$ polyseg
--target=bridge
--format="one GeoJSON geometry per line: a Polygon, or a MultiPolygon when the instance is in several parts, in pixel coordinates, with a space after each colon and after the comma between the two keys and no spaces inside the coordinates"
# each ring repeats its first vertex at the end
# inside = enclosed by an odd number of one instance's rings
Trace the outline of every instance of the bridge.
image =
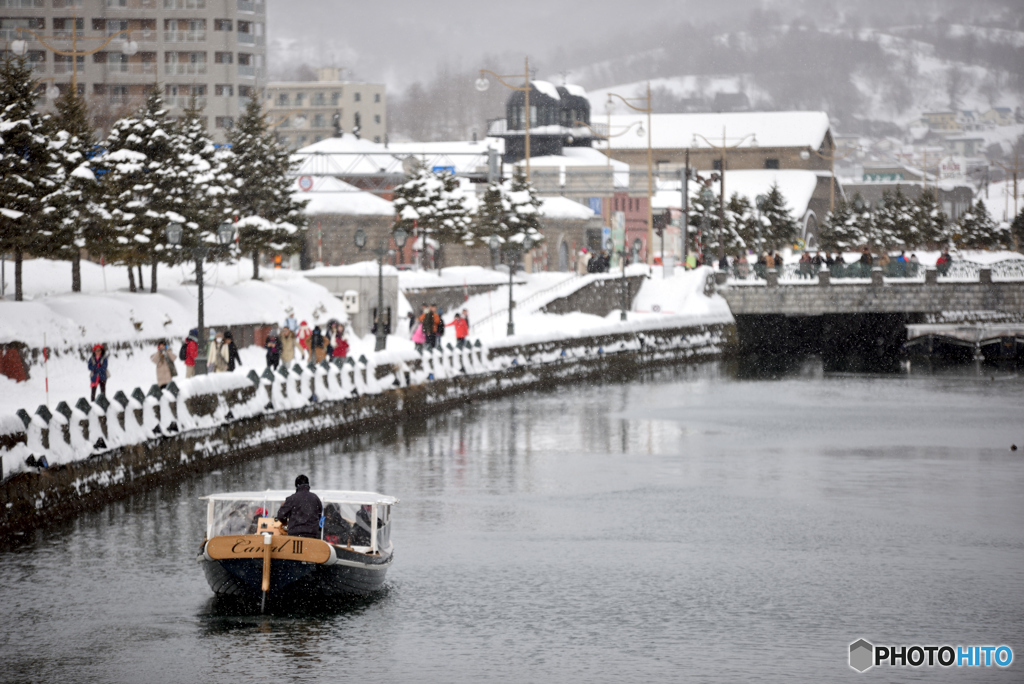
{"type": "MultiPolygon", "coordinates": [[[[832,278],[828,271],[800,274],[791,268],[781,273],[766,272],[765,278],[737,278],[721,272],[716,274],[716,290],[726,299],[737,322],[740,346],[753,358],[784,355],[790,352],[811,352],[821,354],[828,370],[865,370],[864,359],[886,359],[894,365],[910,347],[933,350],[940,331],[922,328],[920,324],[939,324],[960,318],[1024,323],[1024,262],[1004,262],[990,266],[961,267],[944,277],[932,268],[914,277],[886,277],[878,267],[865,278],[832,278]]],[[[1024,341],[1004,333],[998,343],[1000,354],[1018,357],[1024,341]]],[[[970,343],[970,353],[981,354],[984,341],[970,343]]]]}

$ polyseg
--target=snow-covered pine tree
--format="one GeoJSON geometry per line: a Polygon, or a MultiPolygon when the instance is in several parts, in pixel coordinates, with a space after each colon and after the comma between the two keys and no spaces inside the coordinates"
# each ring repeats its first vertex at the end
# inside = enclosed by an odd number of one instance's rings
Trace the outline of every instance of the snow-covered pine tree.
{"type": "Polygon", "coordinates": [[[0,61],[0,251],[14,254],[15,268],[15,299],[20,302],[23,298],[22,265],[24,253],[44,255],[58,247],[51,196],[63,183],[63,169],[54,155],[48,122],[35,108],[37,83],[26,59],[9,54],[0,61]]]}
{"type": "Polygon", "coordinates": [[[792,216],[791,210],[787,207],[785,199],[777,185],[773,184],[770,190],[765,196],[765,200],[761,209],[761,215],[766,225],[767,234],[765,236],[765,240],[768,246],[774,249],[779,249],[794,242],[798,235],[798,223],[792,216]]]}
{"type": "Polygon", "coordinates": [[[721,230],[721,218],[718,211],[719,205],[718,195],[712,190],[708,200],[702,196],[703,188],[698,184],[690,200],[690,221],[692,241],[695,253],[699,240],[701,254],[704,254],[718,246],[718,236],[721,230]]]}
{"type": "Polygon", "coordinates": [[[169,118],[161,94],[154,87],[142,109],[133,116],[120,119],[114,123],[105,143],[106,152],[96,162],[103,172],[101,185],[106,209],[110,214],[116,237],[111,246],[105,248],[103,256],[110,260],[128,265],[130,291],[136,291],[133,268],[138,267],[141,284],[142,265],[152,265],[159,258],[168,258],[164,230],[168,222],[182,218],[175,213],[176,201],[182,194],[182,180],[179,176],[179,148],[175,123],[169,118]]]}
{"type": "Polygon", "coordinates": [[[54,130],[55,152],[64,170],[64,183],[55,196],[55,205],[67,239],[62,241],[62,257],[72,262],[72,292],[81,292],[81,249],[95,255],[112,239],[109,214],[102,205],[102,192],[89,158],[97,154],[94,130],[90,124],[86,100],[69,87],[55,102],[56,113],[51,122],[54,130]]]}
{"type": "Polygon", "coordinates": [[[292,176],[295,166],[289,151],[278,142],[265,117],[260,98],[254,97],[249,99],[245,110],[228,134],[232,154],[229,160],[229,171],[234,177],[237,191],[232,197],[232,204],[239,219],[239,247],[243,254],[251,254],[253,262],[253,279],[259,278],[259,255],[261,251],[292,253],[301,250],[306,238],[308,219],[304,211],[308,200],[298,200],[294,198],[292,176]]]}
{"type": "Polygon", "coordinates": [[[509,255],[527,236],[535,243],[543,239],[539,217],[540,201],[532,185],[527,183],[523,172],[517,169],[515,176],[509,181],[490,184],[485,192],[473,218],[473,237],[477,243],[488,243],[490,236],[496,236],[501,244],[500,251],[509,255]]]}
{"type": "Polygon", "coordinates": [[[989,214],[983,200],[979,199],[971,209],[961,215],[954,232],[953,239],[957,249],[972,249],[993,250],[1010,248],[1010,232],[1008,226],[1001,226],[994,221],[989,214]]]}
{"type": "Polygon", "coordinates": [[[857,194],[851,204],[854,211],[854,218],[855,224],[861,243],[866,246],[871,250],[877,250],[881,244],[877,234],[872,208],[870,203],[857,194]]]}
{"type": "Polygon", "coordinates": [[[1024,209],[1019,213],[1015,218],[1011,225],[1011,235],[1015,242],[1012,248],[1018,251],[1024,251],[1024,209]]]}
{"type": "Polygon", "coordinates": [[[725,253],[735,256],[749,248],[756,249],[759,242],[760,232],[756,211],[752,203],[744,196],[734,193],[726,204],[725,211],[725,231],[723,231],[720,246],[725,253]]]}
{"type": "Polygon", "coordinates": [[[836,205],[834,212],[828,212],[819,228],[819,239],[822,248],[829,252],[850,251],[867,242],[857,225],[857,217],[852,204],[840,199],[836,205]]]}
{"type": "Polygon", "coordinates": [[[914,222],[914,205],[902,191],[899,185],[894,192],[883,192],[882,206],[875,213],[875,223],[876,237],[885,249],[908,249],[920,244],[919,231],[914,222]]]}
{"type": "Polygon", "coordinates": [[[442,245],[473,242],[473,235],[470,229],[470,219],[464,203],[465,199],[459,188],[458,180],[448,172],[438,174],[426,169],[420,169],[403,184],[395,188],[392,201],[398,216],[393,228],[401,227],[411,234],[416,230],[421,238],[429,238],[442,245]]]}
{"type": "MultiPolygon", "coordinates": [[[[178,181],[170,185],[176,189],[172,204],[172,211],[184,217],[186,229],[183,233],[182,246],[186,256],[194,247],[202,245],[208,247],[207,260],[227,260],[235,253],[234,245],[222,246],[217,243],[217,230],[223,223],[231,221],[233,210],[232,199],[237,190],[235,179],[228,169],[231,155],[228,150],[218,150],[208,135],[194,96],[175,129],[176,163],[161,170],[161,174],[172,174],[178,181]]],[[[172,264],[181,258],[180,254],[172,255],[169,249],[162,259],[172,264]]],[[[154,263],[153,281],[156,276],[154,263]]]]}
{"type": "Polygon", "coordinates": [[[912,213],[914,223],[918,230],[918,243],[914,246],[923,247],[938,247],[945,242],[948,219],[936,199],[935,193],[927,188],[915,201],[912,213]]]}

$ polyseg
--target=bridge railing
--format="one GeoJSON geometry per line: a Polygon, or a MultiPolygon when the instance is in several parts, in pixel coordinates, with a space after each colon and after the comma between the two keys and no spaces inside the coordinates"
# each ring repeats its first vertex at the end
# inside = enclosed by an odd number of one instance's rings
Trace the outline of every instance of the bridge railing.
{"type": "MultiPolygon", "coordinates": [[[[766,284],[769,272],[774,273],[779,284],[817,284],[819,271],[828,270],[831,282],[850,282],[871,280],[873,267],[856,262],[849,264],[826,266],[816,266],[812,264],[787,264],[770,270],[764,264],[733,264],[725,275],[727,282],[752,285],[766,284]]],[[[964,260],[956,261],[936,268],[938,281],[979,281],[982,269],[990,269],[993,281],[1014,280],[1024,280],[1024,260],[1009,259],[988,265],[964,260]]],[[[925,282],[926,267],[922,264],[892,262],[882,269],[883,278],[925,282]]]]}

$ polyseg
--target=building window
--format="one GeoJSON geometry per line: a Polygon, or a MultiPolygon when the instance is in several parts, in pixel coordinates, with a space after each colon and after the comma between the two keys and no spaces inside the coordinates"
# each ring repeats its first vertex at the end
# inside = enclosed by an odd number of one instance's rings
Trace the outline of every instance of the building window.
{"type": "Polygon", "coordinates": [[[374,121],[376,124],[380,124],[381,122],[381,117],[378,113],[377,115],[374,115],[374,121]]]}
{"type": "Polygon", "coordinates": [[[323,138],[324,137],[320,135],[316,135],[314,139],[314,142],[320,142],[323,138]]]}
{"type": "Polygon", "coordinates": [[[374,142],[376,143],[380,143],[381,141],[381,140],[380,136],[375,136],[374,138],[374,142]]]}
{"type": "Polygon", "coordinates": [[[234,95],[234,90],[233,85],[229,84],[216,84],[215,87],[215,95],[223,97],[230,97],[234,95]]]}
{"type": "Polygon", "coordinates": [[[374,96],[374,102],[377,103],[381,102],[381,97],[379,93],[376,93],[374,96]]]}
{"type": "Polygon", "coordinates": [[[778,159],[765,159],[764,166],[765,169],[778,169],[780,168],[778,159]]]}
{"type": "Polygon", "coordinates": [[[233,127],[234,123],[233,117],[229,116],[219,116],[215,118],[215,124],[216,128],[229,129],[229,130],[233,127]]]}
{"type": "MultiPolygon", "coordinates": [[[[78,36],[82,36],[84,32],[84,18],[78,18],[73,21],[71,18],[53,18],[52,23],[55,36],[59,37],[68,38],[72,36],[72,23],[74,23],[74,33],[78,36]]],[[[0,0],[0,6],[2,6],[2,0],[0,0]]]]}
{"type": "Polygon", "coordinates": [[[339,103],[341,98],[341,92],[331,92],[331,105],[336,107],[339,103]]]}
{"type": "Polygon", "coordinates": [[[298,146],[302,146],[306,143],[307,137],[304,135],[299,135],[301,136],[297,136],[296,142],[298,146]]]}
{"type": "Polygon", "coordinates": [[[354,101],[356,102],[360,102],[361,100],[361,93],[359,92],[355,92],[354,95],[354,101]]]}
{"type": "Polygon", "coordinates": [[[286,93],[279,93],[277,100],[277,106],[289,106],[289,95],[286,93]]]}
{"type": "Polygon", "coordinates": [[[240,98],[251,98],[253,91],[253,87],[245,85],[238,85],[238,94],[240,98]]]}
{"type": "Polygon", "coordinates": [[[215,52],[215,63],[220,64],[233,64],[233,53],[229,52],[215,52]]]}
{"type": "Polygon", "coordinates": [[[311,102],[312,106],[324,106],[326,103],[325,98],[325,94],[322,92],[317,92],[312,95],[311,102]]]}
{"type": "Polygon", "coordinates": [[[325,125],[325,119],[323,114],[315,114],[313,121],[313,128],[323,128],[325,125]]]}
{"type": "Polygon", "coordinates": [[[295,104],[297,107],[301,107],[305,105],[305,93],[301,92],[297,92],[295,96],[295,104]]]}
{"type": "Polygon", "coordinates": [[[280,135],[279,140],[282,145],[287,146],[289,143],[289,137],[287,136],[281,136],[280,135]]]}
{"type": "Polygon", "coordinates": [[[228,19],[214,19],[214,31],[233,31],[232,20],[228,19]]]}
{"type": "Polygon", "coordinates": [[[712,166],[713,170],[717,171],[721,171],[722,168],[721,159],[714,159],[713,162],[712,166]]]}

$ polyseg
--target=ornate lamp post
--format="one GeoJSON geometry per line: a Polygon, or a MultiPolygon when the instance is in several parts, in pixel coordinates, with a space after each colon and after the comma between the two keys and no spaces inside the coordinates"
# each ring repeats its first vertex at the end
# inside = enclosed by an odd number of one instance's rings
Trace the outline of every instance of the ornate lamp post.
{"type": "MultiPolygon", "coordinates": [[[[608,93],[608,104],[610,105],[613,97],[618,98],[628,107],[636,111],[647,114],[647,151],[648,201],[647,206],[648,210],[647,263],[653,265],[653,209],[652,205],[653,191],[653,176],[651,118],[652,111],[650,82],[647,82],[647,93],[645,98],[627,98],[615,93],[608,93]],[[646,107],[639,107],[631,103],[630,100],[646,100],[646,107]]],[[[638,130],[638,135],[643,135],[644,131],[642,125],[638,130]]]]}
{"type": "Polygon", "coordinates": [[[486,69],[479,69],[480,76],[474,84],[478,91],[483,92],[489,89],[490,83],[484,74],[489,74],[507,88],[524,93],[525,147],[525,165],[526,181],[530,182],[530,99],[529,99],[531,87],[528,57],[524,61],[524,87],[514,86],[506,82],[504,78],[518,78],[518,75],[501,75],[486,69]]]}
{"type": "MultiPolygon", "coordinates": [[[[77,29],[77,16],[72,16],[72,28],[70,32],[71,50],[58,49],[47,42],[47,40],[67,40],[67,36],[43,36],[27,28],[17,28],[18,32],[28,33],[46,49],[58,55],[72,57],[71,89],[77,93],[77,58],[94,54],[102,50],[120,35],[124,35],[128,38],[121,47],[122,53],[128,56],[138,53],[139,46],[136,41],[131,40],[131,30],[127,29],[113,33],[109,36],[79,36],[77,29]],[[90,50],[78,50],[78,38],[90,40],[105,40],[97,48],[90,50]]],[[[10,48],[13,53],[19,56],[23,56],[28,52],[27,40],[15,40],[10,43],[10,48]]]]}
{"type": "MultiPolygon", "coordinates": [[[[515,304],[513,296],[513,280],[520,255],[531,250],[534,245],[534,240],[527,235],[521,243],[518,243],[510,241],[505,244],[505,252],[509,259],[509,307],[508,305],[509,318],[507,326],[507,335],[512,337],[515,333],[513,311],[515,304]]],[[[497,251],[502,245],[501,240],[496,236],[492,235],[488,240],[488,244],[492,250],[497,251]]]]}
{"type": "MultiPolygon", "coordinates": [[[[387,238],[381,238],[376,248],[369,250],[377,257],[378,265],[378,300],[376,318],[374,322],[375,334],[375,351],[381,351],[386,349],[386,338],[387,332],[385,328],[384,312],[383,279],[383,265],[384,257],[390,253],[387,238]]],[[[407,241],[408,235],[404,229],[398,227],[392,235],[398,250],[402,249],[407,241]]],[[[367,236],[363,228],[358,228],[355,233],[354,241],[358,249],[362,251],[366,248],[367,236]]],[[[390,315],[387,322],[389,327],[391,323],[390,315]]]]}

